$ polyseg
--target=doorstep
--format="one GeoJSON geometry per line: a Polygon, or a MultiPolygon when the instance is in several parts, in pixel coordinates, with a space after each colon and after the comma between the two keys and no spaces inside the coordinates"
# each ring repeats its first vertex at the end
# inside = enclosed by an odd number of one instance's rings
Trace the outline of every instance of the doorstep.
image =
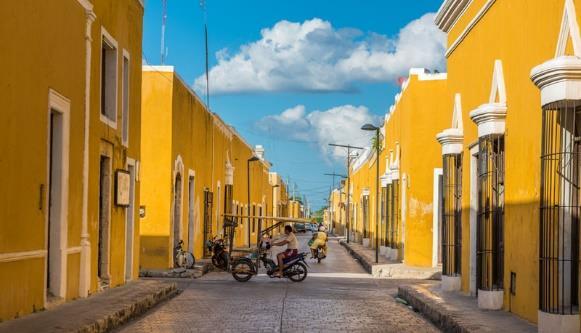
{"type": "Polygon", "coordinates": [[[139,277],[144,278],[177,278],[196,279],[201,277],[210,271],[212,271],[214,268],[209,260],[201,260],[196,262],[193,269],[177,268],[168,270],[152,269],[144,269],[140,270],[139,277]]]}
{"type": "Polygon", "coordinates": [[[441,279],[441,270],[438,268],[426,268],[409,266],[397,261],[387,259],[386,257],[380,254],[378,263],[375,262],[375,249],[367,248],[360,244],[351,242],[349,243],[343,240],[339,240],[339,242],[363,267],[371,275],[376,278],[401,279],[441,279]]]}
{"type": "Polygon", "coordinates": [[[10,320],[0,324],[0,333],[10,333],[17,332],[21,333],[56,332],[107,332],[125,323],[131,319],[145,312],[157,304],[174,296],[178,293],[175,283],[170,283],[151,280],[139,280],[130,282],[125,285],[107,290],[86,298],[76,300],[65,303],[52,309],[32,314],[19,319],[10,320]]]}
{"type": "Polygon", "coordinates": [[[441,290],[440,283],[427,281],[422,283],[413,285],[406,285],[398,287],[398,296],[445,332],[537,332],[536,326],[506,311],[494,311],[480,310],[475,297],[466,296],[457,292],[445,292],[441,290]]]}

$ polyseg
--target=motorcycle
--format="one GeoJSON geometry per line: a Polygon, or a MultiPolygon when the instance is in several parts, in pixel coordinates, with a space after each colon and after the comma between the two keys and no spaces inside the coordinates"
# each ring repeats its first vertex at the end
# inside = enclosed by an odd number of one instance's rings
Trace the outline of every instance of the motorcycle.
{"type": "Polygon", "coordinates": [[[212,255],[211,259],[214,266],[222,270],[226,270],[228,266],[228,254],[225,249],[225,245],[224,240],[216,236],[212,239],[207,241],[206,246],[208,250],[212,255]]]}
{"type": "MultiPolygon", "coordinates": [[[[318,263],[320,263],[322,259],[326,259],[326,250],[325,252],[326,244],[326,240],[324,246],[318,246],[314,254],[313,253],[311,254],[313,259],[316,259],[318,263]]],[[[314,232],[313,235],[312,239],[308,242],[309,247],[311,247],[312,243],[316,240],[318,232],[314,232]]]]}
{"type": "MultiPolygon", "coordinates": [[[[302,282],[307,276],[307,269],[308,265],[306,261],[306,257],[309,253],[300,253],[292,257],[288,258],[283,261],[284,266],[282,277],[290,279],[293,282],[302,282]]],[[[243,257],[235,260],[232,265],[232,274],[235,279],[240,282],[245,282],[250,280],[253,275],[257,275],[258,270],[252,259],[247,257],[243,257]]],[[[275,278],[274,273],[278,271],[278,265],[272,259],[268,258],[267,253],[270,248],[270,243],[262,243],[259,249],[259,258],[266,270],[267,275],[271,278],[275,278]]]]}

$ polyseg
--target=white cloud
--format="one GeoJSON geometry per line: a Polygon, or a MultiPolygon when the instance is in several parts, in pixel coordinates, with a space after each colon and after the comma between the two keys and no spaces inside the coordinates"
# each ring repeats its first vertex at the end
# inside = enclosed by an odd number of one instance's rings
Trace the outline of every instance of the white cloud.
{"type": "Polygon", "coordinates": [[[343,158],[346,154],[345,149],[329,147],[329,143],[336,143],[363,146],[369,145],[372,133],[362,131],[361,126],[367,123],[379,124],[383,118],[372,114],[365,106],[342,105],[323,111],[318,110],[307,113],[304,105],[298,105],[279,114],[267,116],[258,121],[256,125],[258,129],[271,135],[281,136],[295,140],[314,143],[326,156],[336,159],[343,158]]]}
{"type": "MultiPolygon", "coordinates": [[[[412,67],[421,67],[443,70],[445,66],[444,54],[446,41],[445,34],[437,29],[434,23],[434,13],[429,13],[405,26],[394,39],[374,33],[365,34],[355,29],[336,29],[330,22],[316,18],[301,23],[285,21],[280,21],[270,28],[266,28],[261,31],[261,39],[241,46],[238,52],[231,56],[226,48],[216,53],[218,64],[210,69],[210,87],[214,93],[226,93],[264,91],[338,91],[353,90],[355,81],[392,81],[403,75],[412,67]]],[[[205,75],[195,79],[194,88],[199,91],[205,91],[205,75]]]]}

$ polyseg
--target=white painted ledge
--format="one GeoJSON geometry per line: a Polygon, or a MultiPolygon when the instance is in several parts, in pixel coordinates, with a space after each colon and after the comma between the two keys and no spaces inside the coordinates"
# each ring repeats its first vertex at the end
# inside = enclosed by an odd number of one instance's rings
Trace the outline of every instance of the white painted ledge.
{"type": "Polygon", "coordinates": [[[503,305],[503,290],[493,291],[479,290],[478,291],[478,308],[486,310],[501,310],[503,305]]]}
{"type": "Polygon", "coordinates": [[[553,314],[541,311],[538,311],[538,332],[541,333],[576,333],[581,331],[580,324],[580,319],[579,314],[573,315],[567,315],[553,314]]]}
{"type": "Polygon", "coordinates": [[[441,287],[442,291],[448,292],[459,291],[461,288],[461,277],[459,276],[448,276],[442,275],[441,279],[441,287]]]}

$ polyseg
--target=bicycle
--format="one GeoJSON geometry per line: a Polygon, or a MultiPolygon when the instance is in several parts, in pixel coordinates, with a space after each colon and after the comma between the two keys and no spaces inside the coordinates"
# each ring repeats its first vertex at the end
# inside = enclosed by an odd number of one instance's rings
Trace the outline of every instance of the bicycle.
{"type": "Polygon", "coordinates": [[[174,248],[175,256],[175,260],[174,264],[176,268],[192,269],[194,267],[195,263],[195,259],[192,253],[183,250],[182,246],[183,244],[183,240],[180,240],[178,244],[179,245],[174,248]]]}

